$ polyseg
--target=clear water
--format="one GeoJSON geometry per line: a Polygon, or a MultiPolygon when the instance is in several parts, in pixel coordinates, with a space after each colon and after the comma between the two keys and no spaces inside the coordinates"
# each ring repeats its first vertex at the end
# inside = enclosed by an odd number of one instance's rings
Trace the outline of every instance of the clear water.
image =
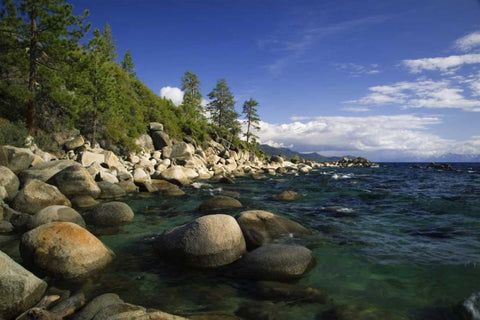
{"type": "Polygon", "coordinates": [[[329,319],[327,311],[333,308],[350,310],[351,319],[457,319],[461,319],[454,307],[480,288],[480,164],[454,164],[454,171],[425,170],[425,164],[382,164],[380,168],[318,169],[306,175],[290,175],[270,177],[262,181],[239,177],[235,185],[221,185],[210,181],[211,190],[187,188],[187,196],[171,197],[140,195],[125,201],[135,210],[135,222],[116,229],[101,229],[93,230],[105,243],[117,253],[117,259],[109,268],[82,286],[91,295],[107,292],[116,292],[126,301],[182,315],[205,313],[233,315],[239,307],[259,305],[272,314],[271,319],[329,319]],[[293,219],[315,231],[317,235],[310,239],[293,240],[305,245],[313,251],[316,261],[315,267],[297,282],[327,293],[328,303],[298,303],[261,300],[255,295],[254,282],[232,277],[228,267],[217,270],[197,270],[180,266],[175,262],[157,254],[152,245],[154,236],[172,227],[188,222],[202,214],[196,211],[202,201],[219,192],[224,191],[237,191],[244,206],[242,210],[223,212],[235,215],[246,208],[267,210],[293,219]],[[291,202],[274,201],[271,196],[286,190],[295,190],[301,195],[301,199],[291,202]]]}

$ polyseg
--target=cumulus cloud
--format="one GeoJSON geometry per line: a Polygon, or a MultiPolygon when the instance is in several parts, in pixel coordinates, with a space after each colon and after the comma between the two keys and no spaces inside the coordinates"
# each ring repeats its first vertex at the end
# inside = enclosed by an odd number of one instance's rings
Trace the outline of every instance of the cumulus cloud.
{"type": "Polygon", "coordinates": [[[473,49],[480,46],[480,31],[476,31],[456,40],[454,45],[457,49],[465,52],[473,49]]]}
{"type": "Polygon", "coordinates": [[[474,112],[480,112],[480,100],[474,97],[478,95],[480,88],[479,82],[472,79],[465,80],[463,77],[455,77],[450,79],[445,79],[436,81],[427,79],[420,79],[410,82],[398,82],[390,85],[374,86],[369,88],[370,93],[363,97],[357,100],[346,101],[345,103],[351,103],[371,106],[375,105],[379,106],[393,104],[398,104],[405,108],[454,108],[474,112]],[[469,88],[470,98],[466,95],[465,90],[462,86],[468,81],[469,83],[469,88]]]}
{"type": "Polygon", "coordinates": [[[446,73],[451,73],[456,71],[456,69],[464,65],[479,64],[480,62],[480,54],[466,54],[464,55],[454,55],[446,57],[425,58],[419,59],[407,60],[403,60],[402,64],[408,68],[410,72],[415,73],[419,73],[426,70],[429,71],[440,71],[446,73]]]}
{"type": "Polygon", "coordinates": [[[417,159],[440,156],[452,152],[464,154],[480,154],[480,137],[473,137],[472,140],[461,142],[443,138],[428,132],[430,126],[442,123],[442,118],[437,116],[420,116],[409,114],[404,115],[357,117],[318,117],[305,122],[295,121],[290,123],[276,124],[261,122],[261,129],[258,134],[261,142],[276,146],[290,146],[299,151],[316,151],[326,154],[339,154],[339,152],[370,156],[374,159],[385,160],[388,154],[392,159],[417,159]]]}
{"type": "Polygon", "coordinates": [[[180,88],[167,86],[166,87],[162,87],[160,91],[160,96],[170,100],[177,106],[181,104],[182,104],[183,100],[184,93],[183,92],[180,88]]]}

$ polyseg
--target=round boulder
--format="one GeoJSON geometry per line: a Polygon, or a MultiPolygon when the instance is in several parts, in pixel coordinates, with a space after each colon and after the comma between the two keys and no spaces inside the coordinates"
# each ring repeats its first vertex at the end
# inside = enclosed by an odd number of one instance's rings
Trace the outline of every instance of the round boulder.
{"type": "Polygon", "coordinates": [[[126,192],[120,185],[112,183],[105,181],[101,181],[97,183],[100,189],[101,189],[101,193],[99,198],[104,199],[118,198],[126,195],[126,192]]]}
{"type": "Polygon", "coordinates": [[[279,216],[267,211],[257,210],[249,210],[241,213],[237,219],[238,222],[242,230],[248,247],[253,248],[261,246],[282,235],[287,234],[291,235],[300,234],[310,234],[310,231],[298,223],[289,219],[279,216]]]}
{"type": "Polygon", "coordinates": [[[26,148],[19,148],[11,146],[5,145],[0,147],[0,165],[8,167],[12,171],[16,174],[28,168],[32,163],[34,159],[34,155],[32,151],[26,148]]]}
{"type": "Polygon", "coordinates": [[[187,172],[188,168],[185,168],[181,166],[171,166],[171,167],[161,172],[161,177],[166,180],[177,185],[182,186],[188,185],[191,181],[191,179],[187,174],[187,172]]]}
{"type": "Polygon", "coordinates": [[[132,221],[134,217],[134,212],[126,203],[114,201],[113,202],[103,203],[89,211],[84,215],[87,222],[95,225],[104,226],[109,226],[120,225],[132,221]]]}
{"type": "Polygon", "coordinates": [[[204,212],[209,212],[217,210],[221,210],[241,208],[242,204],[238,200],[231,197],[219,195],[205,201],[200,205],[199,210],[199,211],[204,212]]]}
{"type": "Polygon", "coordinates": [[[285,280],[298,278],[308,271],[313,261],[313,257],[311,251],[304,246],[272,244],[260,247],[246,254],[244,258],[239,263],[240,273],[249,278],[264,280],[285,280]]]}
{"type": "Polygon", "coordinates": [[[239,225],[234,218],[228,215],[220,214],[202,216],[185,225],[173,229],[164,233],[159,239],[158,246],[161,252],[178,258],[184,262],[195,267],[217,267],[229,264],[237,260],[245,253],[246,249],[245,241],[239,225]]]}
{"type": "Polygon", "coordinates": [[[44,224],[61,221],[66,222],[71,222],[79,225],[85,227],[86,225],[84,220],[80,214],[75,210],[70,207],[61,205],[54,205],[42,209],[30,218],[28,225],[29,229],[32,229],[44,224]]]}
{"type": "Polygon", "coordinates": [[[99,204],[99,202],[92,197],[87,195],[81,195],[73,198],[72,201],[73,206],[79,208],[88,208],[93,207],[99,204]]]}
{"type": "Polygon", "coordinates": [[[37,303],[42,297],[47,287],[47,283],[40,279],[17,263],[7,255],[0,250],[0,319],[12,319],[37,303]]]}
{"type": "Polygon", "coordinates": [[[18,191],[20,183],[18,178],[17,177],[10,169],[4,166],[0,166],[0,186],[4,187],[6,191],[6,197],[5,199],[9,201],[14,199],[18,191]]]}
{"type": "Polygon", "coordinates": [[[43,225],[25,233],[22,237],[20,245],[20,251],[23,261],[36,266],[51,274],[65,278],[75,278],[87,275],[106,266],[114,257],[114,253],[109,249],[97,238],[84,228],[69,222],[55,222],[43,225]]]}
{"type": "Polygon", "coordinates": [[[96,199],[100,195],[101,191],[97,184],[85,168],[78,164],[66,168],[62,170],[50,178],[47,182],[53,185],[57,186],[60,191],[69,198],[73,198],[80,195],[89,195],[96,199]]]}
{"type": "Polygon", "coordinates": [[[71,206],[70,202],[56,187],[39,180],[30,180],[17,194],[13,202],[12,207],[16,210],[27,213],[33,214],[46,207],[53,205],[60,205],[71,206]]]}
{"type": "Polygon", "coordinates": [[[279,194],[273,196],[273,197],[275,200],[288,201],[292,201],[298,199],[299,197],[298,193],[294,191],[290,190],[289,191],[285,191],[279,194]]]}

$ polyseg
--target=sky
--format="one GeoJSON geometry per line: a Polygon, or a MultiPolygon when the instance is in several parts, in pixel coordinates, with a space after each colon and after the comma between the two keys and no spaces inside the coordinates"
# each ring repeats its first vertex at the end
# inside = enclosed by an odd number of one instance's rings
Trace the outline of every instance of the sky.
{"type": "Polygon", "coordinates": [[[250,98],[257,100],[262,129],[257,133],[261,142],[302,152],[318,152],[324,155],[351,155],[364,156],[375,161],[425,161],[442,157],[448,160],[450,154],[480,155],[480,0],[324,0],[320,1],[248,0],[160,0],[74,0],[75,13],[90,9],[89,20],[95,28],[110,23],[120,58],[128,48],[132,52],[136,74],[156,93],[171,99],[176,105],[182,102],[181,78],[187,69],[198,75],[205,100],[219,78],[225,78],[237,101],[236,110],[240,113],[244,101],[250,98]]]}

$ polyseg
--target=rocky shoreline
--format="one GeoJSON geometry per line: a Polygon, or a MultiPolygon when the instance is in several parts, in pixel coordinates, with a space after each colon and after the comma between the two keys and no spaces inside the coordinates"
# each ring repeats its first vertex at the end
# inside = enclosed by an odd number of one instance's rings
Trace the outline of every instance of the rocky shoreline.
{"type": "MultiPolygon", "coordinates": [[[[186,193],[180,188],[198,180],[216,179],[223,183],[234,183],[235,177],[248,175],[255,179],[278,174],[305,174],[317,167],[368,167],[376,165],[363,158],[345,159],[339,162],[322,164],[305,161],[294,163],[277,156],[262,160],[250,152],[233,148],[225,141],[209,141],[204,149],[191,139],[172,141],[159,123],[151,123],[150,134],[138,138],[137,143],[141,151],[122,158],[111,152],[89,144],[80,136],[64,141],[65,156],[61,157],[42,151],[34,145],[24,148],[0,146],[0,234],[20,236],[21,265],[0,251],[0,319],[62,319],[66,317],[73,319],[186,319],[159,311],[129,304],[121,300],[117,295],[110,293],[95,297],[87,304],[82,293],[71,294],[67,291],[55,289],[34,274],[56,278],[80,280],[102,269],[115,258],[115,254],[87,229],[91,226],[112,226],[126,224],[134,219],[134,212],[127,204],[114,200],[139,191],[153,193],[163,196],[181,196],[186,193]]],[[[244,211],[237,218],[217,212],[243,206],[238,200],[225,196],[216,196],[200,205],[199,211],[206,215],[159,235],[155,245],[158,254],[194,268],[216,268],[232,264],[237,276],[264,281],[294,280],[308,272],[314,262],[311,251],[302,245],[273,244],[274,240],[283,236],[300,237],[313,233],[296,222],[269,212],[256,210],[244,211]]],[[[274,282],[273,287],[288,286],[281,290],[285,295],[304,290],[304,298],[315,300],[322,295],[316,290],[274,282]]],[[[276,196],[279,201],[293,200],[298,196],[293,190],[276,196]]],[[[275,291],[268,282],[263,286],[275,291]]]]}

